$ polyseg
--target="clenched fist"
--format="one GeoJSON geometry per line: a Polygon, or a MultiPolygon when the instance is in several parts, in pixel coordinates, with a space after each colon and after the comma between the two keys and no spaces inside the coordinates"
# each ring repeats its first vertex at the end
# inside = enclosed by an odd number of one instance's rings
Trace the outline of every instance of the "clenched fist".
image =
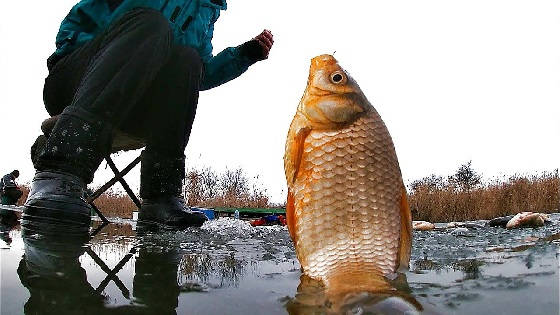
{"type": "Polygon", "coordinates": [[[265,30],[251,40],[241,45],[242,54],[244,54],[250,59],[255,61],[259,61],[267,59],[274,42],[272,33],[268,30],[265,30]]]}

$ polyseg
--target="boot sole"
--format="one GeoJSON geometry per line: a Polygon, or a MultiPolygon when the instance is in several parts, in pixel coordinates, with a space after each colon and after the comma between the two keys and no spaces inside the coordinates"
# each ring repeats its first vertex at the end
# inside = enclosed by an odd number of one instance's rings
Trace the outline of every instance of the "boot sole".
{"type": "Polygon", "coordinates": [[[139,223],[137,224],[143,225],[147,227],[156,228],[167,230],[180,230],[193,227],[200,227],[202,226],[204,222],[200,224],[168,224],[148,219],[141,219],[139,218],[137,222],[139,223]]]}
{"type": "Polygon", "coordinates": [[[137,222],[137,232],[150,232],[171,231],[177,231],[182,229],[183,228],[176,227],[153,221],[147,220],[140,220],[140,218],[137,222]]]}
{"type": "MultiPolygon", "coordinates": [[[[33,205],[33,203],[26,204],[21,222],[22,228],[43,233],[60,233],[62,230],[64,233],[80,235],[89,232],[91,222],[91,218],[90,214],[91,208],[80,205],[73,205],[74,209],[65,209],[62,207],[53,207],[57,205],[62,206],[60,203],[45,202],[40,202],[41,205],[33,205]]],[[[69,203],[63,206],[68,207],[69,203]]]]}
{"type": "Polygon", "coordinates": [[[143,203],[140,210],[138,221],[148,223],[166,226],[174,229],[178,229],[192,227],[200,227],[209,219],[201,212],[194,211],[189,213],[177,211],[179,213],[174,216],[168,216],[158,217],[157,214],[162,214],[169,210],[166,204],[157,204],[143,203]],[[176,219],[173,221],[166,221],[165,218],[176,219]],[[179,218],[180,214],[182,214],[183,218],[179,218]]]}

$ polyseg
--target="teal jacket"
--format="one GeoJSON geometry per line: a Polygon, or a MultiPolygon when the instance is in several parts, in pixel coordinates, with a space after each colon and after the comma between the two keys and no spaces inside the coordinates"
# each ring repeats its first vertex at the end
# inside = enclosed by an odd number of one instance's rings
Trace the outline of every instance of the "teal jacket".
{"type": "Polygon", "coordinates": [[[237,77],[247,70],[254,62],[242,54],[239,46],[227,48],[215,56],[211,53],[213,49],[211,41],[213,36],[214,24],[220,15],[220,11],[227,8],[226,0],[217,1],[205,0],[124,0],[115,8],[111,7],[110,0],[82,0],[73,7],[61,24],[56,40],[56,48],[55,55],[62,57],[89,41],[105,30],[113,22],[132,9],[142,7],[155,9],[161,12],[169,21],[176,44],[190,46],[198,51],[204,65],[204,78],[201,84],[201,90],[206,90],[220,85],[237,77]]]}

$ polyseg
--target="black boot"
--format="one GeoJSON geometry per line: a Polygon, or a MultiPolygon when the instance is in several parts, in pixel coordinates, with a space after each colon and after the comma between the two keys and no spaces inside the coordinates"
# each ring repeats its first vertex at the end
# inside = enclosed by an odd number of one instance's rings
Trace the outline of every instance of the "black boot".
{"type": "Polygon", "coordinates": [[[30,192],[25,205],[24,214],[22,218],[22,227],[30,229],[43,228],[54,226],[66,225],[78,232],[89,229],[91,206],[87,203],[85,190],[87,183],[91,182],[95,171],[110,149],[111,133],[110,129],[106,123],[87,112],[69,106],[59,118],[45,145],[36,148],[34,164],[37,172],[31,184],[30,192]]]}
{"type": "Polygon", "coordinates": [[[80,262],[79,257],[83,255],[86,249],[84,245],[88,242],[89,237],[87,232],[81,235],[69,236],[65,227],[59,226],[58,228],[47,232],[22,230],[22,235],[24,246],[24,254],[17,270],[21,283],[29,292],[29,297],[24,307],[25,314],[101,314],[100,309],[104,306],[105,297],[90,285],[85,271],[80,262]]]}
{"type": "Polygon", "coordinates": [[[139,221],[156,223],[176,227],[201,226],[208,218],[201,212],[193,211],[188,207],[182,194],[182,181],[184,177],[185,169],[185,156],[172,158],[145,150],[142,154],[140,195],[142,199],[142,203],[139,215],[139,221]]]}

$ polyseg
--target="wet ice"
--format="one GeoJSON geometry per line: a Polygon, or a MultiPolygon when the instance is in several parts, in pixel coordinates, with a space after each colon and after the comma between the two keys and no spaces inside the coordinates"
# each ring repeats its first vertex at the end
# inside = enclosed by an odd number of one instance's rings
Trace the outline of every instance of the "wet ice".
{"type": "MultiPolygon", "coordinates": [[[[76,268],[81,268],[88,278],[72,280],[85,288],[100,289],[101,302],[91,298],[81,302],[81,306],[91,310],[142,307],[155,307],[172,309],[178,313],[201,314],[243,314],[252,313],[285,314],[301,285],[299,266],[287,229],[283,227],[253,227],[244,221],[227,218],[207,222],[202,228],[182,231],[143,231],[133,222],[122,220],[103,229],[83,246],[93,253],[83,252],[78,260],[76,268]],[[112,278],[106,273],[119,265],[123,266],[112,278]],[[125,256],[130,258],[121,264],[125,256]]],[[[431,231],[415,231],[410,271],[406,275],[411,296],[424,307],[424,312],[467,314],[477,313],[540,314],[558,314],[558,240],[560,214],[550,216],[553,223],[537,229],[507,230],[500,228],[484,227],[481,221],[464,223],[448,229],[445,224],[436,224],[436,229],[431,231]]],[[[21,266],[26,260],[20,228],[16,226],[3,232],[0,244],[2,259],[2,302],[2,314],[21,313],[26,305],[33,308],[37,300],[31,299],[43,289],[22,282],[21,266]]],[[[375,304],[379,297],[367,296],[357,305],[349,305],[349,310],[364,310],[375,306],[400,307],[406,304],[381,298],[386,304],[375,304]]],[[[77,269],[62,269],[54,271],[58,277],[71,277],[77,269]]],[[[311,291],[320,296],[321,287],[311,287],[311,291]]],[[[31,239],[39,241],[45,238],[31,235],[31,239]]],[[[59,296],[69,293],[60,289],[59,296]]],[[[58,302],[46,299],[45,303],[58,302]]]]}

